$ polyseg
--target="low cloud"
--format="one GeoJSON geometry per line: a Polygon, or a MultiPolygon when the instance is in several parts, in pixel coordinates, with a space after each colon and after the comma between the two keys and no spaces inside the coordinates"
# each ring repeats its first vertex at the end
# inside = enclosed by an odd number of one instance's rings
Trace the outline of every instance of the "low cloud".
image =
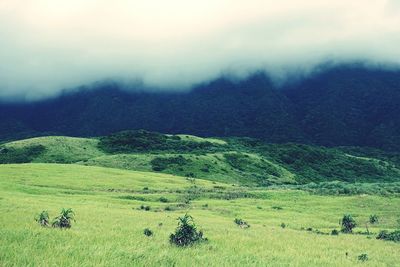
{"type": "Polygon", "coordinates": [[[255,71],[264,70],[277,79],[283,79],[292,71],[310,72],[316,65],[327,60],[338,63],[357,61],[366,61],[372,64],[397,65],[400,61],[400,6],[398,0],[324,0],[249,0],[245,1],[233,0],[172,0],[168,1],[156,0],[143,1],[133,0],[1,0],[0,5],[0,99],[15,98],[33,100],[57,95],[60,91],[109,79],[129,83],[140,80],[145,86],[166,90],[184,90],[195,84],[227,74],[241,78],[255,71]]]}

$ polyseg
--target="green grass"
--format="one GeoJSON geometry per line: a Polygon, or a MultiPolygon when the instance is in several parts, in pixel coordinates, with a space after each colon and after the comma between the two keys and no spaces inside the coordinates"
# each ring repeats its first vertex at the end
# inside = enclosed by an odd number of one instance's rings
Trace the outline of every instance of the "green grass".
{"type": "Polygon", "coordinates": [[[339,181],[351,183],[391,183],[400,181],[399,155],[395,153],[388,153],[377,150],[362,150],[355,148],[328,148],[295,144],[268,144],[257,140],[245,138],[230,138],[226,139],[210,138],[204,138],[188,135],[166,135],[141,131],[130,131],[99,138],[78,138],[55,136],[34,138],[7,143],[0,146],[0,163],[21,163],[25,162],[44,163],[74,163],[91,166],[99,166],[139,171],[154,171],[181,176],[187,176],[227,183],[254,186],[263,186],[289,184],[301,184],[339,181]],[[176,161],[180,157],[185,160],[176,161]]]}
{"type": "Polygon", "coordinates": [[[48,136],[46,137],[41,137],[33,138],[11,142],[4,145],[6,147],[19,149],[36,145],[42,145],[45,149],[45,151],[31,161],[33,162],[63,163],[72,163],[86,160],[103,155],[105,154],[97,148],[98,141],[97,139],[81,138],[58,136],[48,136]]]}
{"type": "Polygon", "coordinates": [[[193,180],[171,175],[148,172],[140,172],[72,164],[9,164],[0,166],[0,266],[203,266],[396,266],[400,261],[400,244],[375,239],[376,234],[382,229],[397,230],[400,216],[400,198],[364,195],[350,196],[316,196],[303,191],[277,190],[235,186],[198,179],[193,180]],[[168,243],[169,235],[177,226],[176,217],[190,213],[209,241],[189,248],[178,248],[168,243]],[[354,232],[365,231],[365,224],[372,213],[380,217],[380,224],[369,226],[370,236],[360,234],[332,236],[303,230],[310,227],[329,234],[332,229],[339,229],[339,220],[345,214],[352,214],[360,226],[354,232]],[[76,220],[71,229],[65,230],[41,227],[34,220],[34,216],[43,210],[48,210],[52,219],[64,208],[73,208],[76,214],[76,220]],[[246,192],[254,197],[226,199],[218,199],[218,195],[224,196],[228,193],[246,192]],[[248,229],[241,229],[232,221],[240,217],[252,226],[248,229]],[[359,263],[357,256],[367,253],[369,261],[359,263]],[[155,232],[151,238],[143,234],[145,227],[155,232]],[[183,204],[189,194],[196,196],[189,204],[183,204]],[[151,206],[150,211],[141,210],[140,205],[151,206]],[[160,201],[160,196],[169,199],[167,203],[160,201]],[[173,207],[172,211],[165,211],[166,206],[173,207]],[[280,228],[282,223],[286,223],[286,229],[280,228]]]}

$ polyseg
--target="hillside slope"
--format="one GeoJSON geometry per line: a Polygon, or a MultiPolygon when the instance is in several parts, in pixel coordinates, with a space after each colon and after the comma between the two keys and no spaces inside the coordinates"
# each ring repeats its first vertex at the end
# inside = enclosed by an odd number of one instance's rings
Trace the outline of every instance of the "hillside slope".
{"type": "Polygon", "coordinates": [[[313,182],[318,182],[340,181],[353,183],[358,182],[396,182],[400,181],[399,155],[395,153],[388,153],[378,150],[373,151],[345,148],[331,148],[294,144],[270,144],[258,140],[245,138],[203,138],[187,135],[166,135],[153,132],[141,131],[126,131],[98,138],[78,138],[54,136],[35,138],[11,142],[0,146],[0,163],[74,163],[90,166],[99,166],[140,171],[159,172],[193,178],[201,178],[214,181],[234,184],[263,186],[285,184],[303,184],[313,182]]]}

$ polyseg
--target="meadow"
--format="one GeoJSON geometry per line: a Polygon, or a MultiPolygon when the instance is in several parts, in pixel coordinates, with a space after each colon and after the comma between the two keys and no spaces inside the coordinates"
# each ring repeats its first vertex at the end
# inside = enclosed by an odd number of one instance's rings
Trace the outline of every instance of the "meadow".
{"type": "Polygon", "coordinates": [[[211,266],[400,266],[400,243],[378,240],[376,236],[380,230],[394,230],[399,227],[400,209],[400,198],[395,196],[359,195],[346,196],[316,195],[300,190],[272,189],[238,185],[151,172],[145,172],[72,164],[27,163],[25,164],[0,164],[0,266],[211,266]],[[186,248],[177,247],[169,242],[169,236],[177,227],[177,218],[187,213],[192,215],[199,229],[203,231],[208,240],[186,248]],[[33,218],[43,210],[47,210],[52,218],[59,214],[61,208],[73,208],[76,220],[70,229],[60,229],[40,226],[33,218]],[[330,235],[333,229],[340,230],[339,222],[344,214],[352,214],[358,224],[353,234],[330,235]],[[365,233],[370,214],[376,214],[379,218],[379,224],[368,224],[369,234],[365,233]],[[243,229],[234,223],[234,218],[241,218],[249,224],[251,228],[243,229]],[[148,238],[143,232],[146,227],[155,233],[148,238]],[[369,260],[361,261],[357,258],[362,254],[367,254],[369,260]]]}

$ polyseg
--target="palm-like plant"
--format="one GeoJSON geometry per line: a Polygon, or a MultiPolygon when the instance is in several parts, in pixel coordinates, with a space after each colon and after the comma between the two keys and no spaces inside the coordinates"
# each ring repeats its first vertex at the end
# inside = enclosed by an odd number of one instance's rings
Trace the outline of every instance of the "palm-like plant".
{"type": "Polygon", "coordinates": [[[42,212],[38,214],[35,218],[35,221],[39,223],[41,226],[45,227],[49,226],[49,215],[47,211],[42,211],[42,212]]]}
{"type": "Polygon", "coordinates": [[[71,223],[72,219],[74,221],[76,220],[74,218],[75,214],[70,207],[67,209],[63,208],[60,213],[60,215],[55,218],[52,223],[53,228],[54,227],[63,228],[69,228],[71,227],[71,223]]]}

